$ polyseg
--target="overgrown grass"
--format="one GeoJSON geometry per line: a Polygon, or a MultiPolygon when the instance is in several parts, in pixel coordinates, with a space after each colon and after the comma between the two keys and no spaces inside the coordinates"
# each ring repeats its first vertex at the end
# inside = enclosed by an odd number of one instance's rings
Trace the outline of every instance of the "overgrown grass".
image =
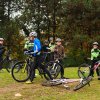
{"type": "MultiPolygon", "coordinates": [[[[97,81],[96,74],[93,80],[91,82],[91,86],[89,87],[90,86],[85,86],[85,87],[75,92],[71,89],[76,85],[76,83],[71,84],[67,84],[71,86],[71,88],[70,90],[66,90],[63,86],[49,87],[45,87],[41,85],[41,82],[45,79],[41,79],[41,78],[38,74],[37,77],[34,81],[33,84],[28,84],[15,82],[12,78],[10,74],[5,71],[4,72],[0,72],[0,100],[92,100],[90,99],[95,100],[100,100],[100,95],[99,97],[100,91],[100,82],[98,79],[97,81]],[[19,97],[16,97],[15,95],[16,93],[19,93],[23,96],[19,97]]],[[[65,71],[65,76],[71,78],[78,78],[77,73],[77,68],[66,68],[65,71]]]]}

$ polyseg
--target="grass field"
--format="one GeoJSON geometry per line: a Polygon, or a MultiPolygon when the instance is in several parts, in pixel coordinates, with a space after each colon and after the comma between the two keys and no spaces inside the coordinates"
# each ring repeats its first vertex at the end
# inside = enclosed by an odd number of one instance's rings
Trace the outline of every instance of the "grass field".
{"type": "MultiPolygon", "coordinates": [[[[93,80],[91,82],[91,86],[89,87],[90,86],[85,86],[85,87],[77,91],[76,92],[72,90],[73,88],[76,84],[76,83],[67,84],[72,88],[70,90],[66,90],[63,86],[49,87],[45,87],[41,85],[41,82],[45,79],[41,79],[41,78],[38,74],[33,83],[34,84],[28,84],[15,82],[12,78],[10,74],[8,72],[4,71],[5,72],[0,72],[0,100],[92,100],[90,99],[95,100],[100,100],[100,81],[98,80],[97,79],[96,74],[93,80]],[[15,96],[16,93],[20,93],[22,95],[19,97],[15,96]]],[[[65,71],[65,76],[71,78],[78,78],[77,73],[77,68],[66,68],[65,71]]]]}

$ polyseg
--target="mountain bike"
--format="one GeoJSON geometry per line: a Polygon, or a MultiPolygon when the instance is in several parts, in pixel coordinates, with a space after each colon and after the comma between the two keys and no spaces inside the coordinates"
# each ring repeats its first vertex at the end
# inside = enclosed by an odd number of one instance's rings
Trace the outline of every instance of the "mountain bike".
{"type": "MultiPolygon", "coordinates": [[[[31,73],[32,70],[33,72],[32,67],[34,66],[32,66],[34,62],[34,57],[33,56],[34,52],[26,52],[25,55],[26,53],[27,57],[25,61],[21,61],[15,64],[12,69],[11,73],[14,80],[18,82],[23,82],[27,81],[30,77],[31,73]],[[16,73],[15,73],[18,68],[21,69],[16,73]]],[[[37,66],[37,71],[38,69],[40,76],[41,74],[41,78],[43,75],[45,79],[48,80],[50,79],[46,72],[44,72],[44,70],[39,66],[37,66]]],[[[45,63],[42,63],[43,66],[45,66],[45,63]]]]}
{"type": "MultiPolygon", "coordinates": [[[[81,64],[78,68],[78,75],[81,79],[82,78],[85,76],[86,78],[89,77],[90,73],[91,65],[89,65],[85,63],[83,64],[81,64]]],[[[100,72],[100,60],[98,61],[94,64],[93,70],[96,70],[98,67],[99,71],[100,74],[100,72]]]]}
{"type": "Polygon", "coordinates": [[[0,70],[4,69],[3,68],[7,70],[7,72],[9,72],[10,73],[13,66],[18,60],[16,58],[12,58],[10,57],[11,51],[12,50],[8,50],[5,56],[0,63],[0,70]]]}
{"type": "Polygon", "coordinates": [[[73,90],[76,91],[82,88],[87,85],[91,86],[90,85],[90,81],[92,80],[92,77],[90,75],[89,77],[82,79],[55,79],[43,82],[42,85],[43,86],[55,86],[62,85],[67,89],[69,90],[71,88],[67,85],[66,84],[75,82],[79,82],[79,84],[75,86],[73,90]]]}

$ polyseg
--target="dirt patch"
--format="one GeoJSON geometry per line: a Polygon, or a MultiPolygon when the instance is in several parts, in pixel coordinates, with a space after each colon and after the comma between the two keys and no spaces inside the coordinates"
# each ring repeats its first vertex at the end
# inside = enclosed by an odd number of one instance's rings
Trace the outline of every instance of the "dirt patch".
{"type": "Polygon", "coordinates": [[[5,87],[1,88],[0,89],[0,94],[3,94],[11,92],[16,92],[20,91],[24,89],[35,88],[35,89],[41,86],[42,85],[36,84],[29,84],[21,83],[23,84],[18,84],[14,83],[16,84],[11,84],[5,87]]]}

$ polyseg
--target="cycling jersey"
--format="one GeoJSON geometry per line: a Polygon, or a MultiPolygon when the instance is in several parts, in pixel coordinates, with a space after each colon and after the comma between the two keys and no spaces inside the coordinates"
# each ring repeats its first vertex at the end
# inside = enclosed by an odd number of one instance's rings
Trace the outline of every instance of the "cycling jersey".
{"type": "Polygon", "coordinates": [[[97,60],[100,56],[100,50],[98,49],[92,49],[91,52],[91,60],[97,60]]]}
{"type": "Polygon", "coordinates": [[[33,41],[27,41],[25,44],[24,49],[31,50],[32,50],[32,49],[34,45],[33,41]]]}

